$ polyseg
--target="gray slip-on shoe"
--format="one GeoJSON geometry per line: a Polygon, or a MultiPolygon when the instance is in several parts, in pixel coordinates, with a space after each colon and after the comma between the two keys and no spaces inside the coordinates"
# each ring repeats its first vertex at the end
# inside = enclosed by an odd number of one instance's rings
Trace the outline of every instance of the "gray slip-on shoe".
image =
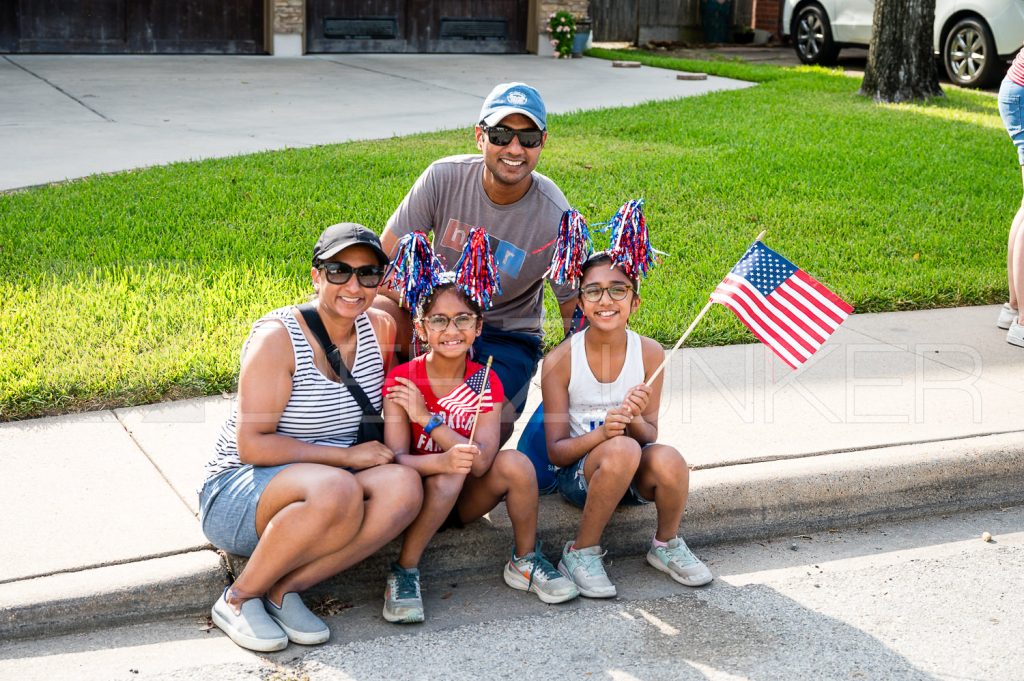
{"type": "Polygon", "coordinates": [[[231,606],[225,600],[227,589],[211,608],[211,619],[230,639],[243,648],[259,652],[272,652],[284,649],[288,643],[288,636],[268,615],[260,598],[252,598],[244,601],[240,609],[240,613],[236,614],[231,606]]]}
{"type": "Polygon", "coordinates": [[[290,591],[282,599],[281,608],[277,607],[269,598],[263,598],[267,614],[281,627],[291,642],[303,645],[314,645],[326,642],[330,636],[330,631],[327,625],[305,606],[299,594],[290,591]]]}

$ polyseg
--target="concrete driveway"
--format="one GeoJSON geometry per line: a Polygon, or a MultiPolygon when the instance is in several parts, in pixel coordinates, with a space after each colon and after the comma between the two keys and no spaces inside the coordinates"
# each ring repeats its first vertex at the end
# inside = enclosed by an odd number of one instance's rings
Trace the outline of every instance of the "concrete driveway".
{"type": "Polygon", "coordinates": [[[327,55],[288,59],[266,57],[11,55],[0,58],[0,190],[166,163],[360,139],[371,139],[473,125],[483,99],[495,83],[521,79],[540,89],[551,113],[629,105],[751,86],[741,81],[710,77],[705,81],[679,81],[675,72],[651,68],[613,68],[609,61],[593,59],[557,60],[529,55],[327,55]]]}

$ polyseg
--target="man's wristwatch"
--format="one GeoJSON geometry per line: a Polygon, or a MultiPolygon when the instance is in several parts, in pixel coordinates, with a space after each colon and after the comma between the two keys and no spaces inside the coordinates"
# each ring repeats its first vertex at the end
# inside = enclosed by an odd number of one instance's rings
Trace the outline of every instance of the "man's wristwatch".
{"type": "Polygon", "coordinates": [[[435,428],[444,423],[443,417],[439,414],[432,414],[426,425],[423,428],[423,434],[429,435],[435,428]]]}

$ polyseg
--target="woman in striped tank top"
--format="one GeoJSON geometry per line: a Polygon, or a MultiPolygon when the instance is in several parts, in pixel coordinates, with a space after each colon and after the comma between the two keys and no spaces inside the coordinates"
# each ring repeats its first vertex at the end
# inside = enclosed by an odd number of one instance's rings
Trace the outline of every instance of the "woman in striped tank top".
{"type": "MultiPolygon", "coordinates": [[[[283,650],[289,640],[306,645],[326,642],[330,632],[326,625],[305,607],[298,593],[358,563],[400,534],[419,512],[423,489],[416,471],[393,462],[395,454],[380,442],[355,443],[363,410],[335,374],[320,345],[294,306],[273,311],[256,323],[243,349],[237,403],[217,442],[200,495],[200,517],[204,533],[213,544],[231,553],[250,556],[247,565],[212,608],[212,621],[240,646],[259,651],[283,650]]],[[[314,248],[311,274],[317,312],[353,377],[379,410],[385,373],[392,358],[394,323],[386,314],[370,309],[388,261],[375,234],[361,225],[344,223],[327,227],[314,248]]]]}
{"type": "MultiPolygon", "coordinates": [[[[1024,348],[1024,320],[1020,310],[1021,298],[1024,293],[1024,202],[1020,206],[1012,222],[1009,235],[1007,261],[1009,297],[998,314],[997,327],[1008,330],[1006,342],[1024,348]]],[[[1001,85],[998,97],[998,104],[1001,117],[1016,148],[1024,180],[1024,50],[1020,50],[1017,55],[1001,85]]]]}

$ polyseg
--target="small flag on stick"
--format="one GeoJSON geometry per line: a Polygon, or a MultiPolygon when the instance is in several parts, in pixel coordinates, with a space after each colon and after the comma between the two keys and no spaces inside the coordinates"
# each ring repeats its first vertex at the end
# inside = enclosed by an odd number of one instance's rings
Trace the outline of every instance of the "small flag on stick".
{"type": "Polygon", "coordinates": [[[710,296],[710,301],[720,303],[731,309],[750,330],[785,363],[795,369],[807,361],[853,310],[851,306],[784,257],[757,241],[748,250],[710,296]]]}
{"type": "Polygon", "coordinates": [[[473,423],[468,441],[468,444],[472,445],[475,437],[475,433],[481,409],[485,396],[489,398],[491,394],[489,386],[489,374],[492,364],[493,356],[489,356],[485,367],[481,370],[475,373],[472,378],[477,376],[482,370],[483,374],[479,388],[479,397],[477,398],[474,418],[473,423]]]}

